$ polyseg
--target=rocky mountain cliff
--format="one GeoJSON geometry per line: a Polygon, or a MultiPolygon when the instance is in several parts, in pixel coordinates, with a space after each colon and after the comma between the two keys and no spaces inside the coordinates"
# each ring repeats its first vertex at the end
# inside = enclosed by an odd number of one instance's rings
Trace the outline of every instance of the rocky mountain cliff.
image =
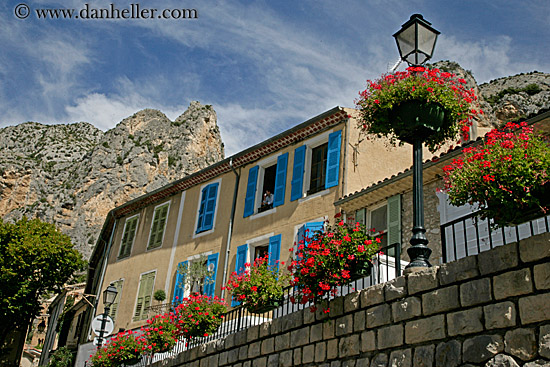
{"type": "Polygon", "coordinates": [[[479,98],[480,105],[485,114],[480,117],[479,125],[483,126],[492,127],[500,126],[508,122],[526,118],[550,108],[550,74],[535,71],[530,73],[517,75],[496,79],[489,82],[478,85],[474,77],[471,72],[464,69],[454,62],[446,61],[440,61],[432,65],[446,71],[452,72],[463,78],[467,81],[467,86],[474,89],[479,98]]]}
{"type": "Polygon", "coordinates": [[[116,206],[208,166],[224,158],[224,152],[215,112],[211,106],[192,101],[187,111],[171,122],[161,111],[145,109],[125,119],[112,129],[104,132],[85,122],[66,125],[47,125],[31,122],[0,129],[0,216],[6,219],[17,219],[24,215],[55,223],[62,231],[70,236],[80,252],[88,259],[108,212],[116,206]]]}

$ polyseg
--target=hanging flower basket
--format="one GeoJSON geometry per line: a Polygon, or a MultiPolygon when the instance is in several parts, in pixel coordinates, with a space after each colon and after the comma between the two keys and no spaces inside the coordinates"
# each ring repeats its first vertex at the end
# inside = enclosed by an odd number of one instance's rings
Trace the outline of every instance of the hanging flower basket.
{"type": "Polygon", "coordinates": [[[247,306],[247,310],[251,313],[258,314],[262,314],[273,310],[283,305],[281,300],[269,300],[265,302],[265,303],[252,306],[252,305],[247,306]]]}
{"type": "Polygon", "coordinates": [[[389,122],[393,127],[395,134],[399,140],[412,144],[416,138],[423,141],[445,128],[445,116],[445,111],[441,105],[437,103],[432,103],[415,100],[406,101],[394,107],[389,114],[389,122]]]}
{"type": "Polygon", "coordinates": [[[142,359],[141,355],[140,357],[136,357],[132,359],[127,360],[123,362],[124,366],[132,366],[138,363],[142,360],[142,359]]]}
{"type": "Polygon", "coordinates": [[[533,128],[522,122],[521,124],[509,123],[503,128],[493,130],[487,134],[485,144],[463,148],[463,156],[453,160],[451,164],[443,168],[444,172],[445,189],[449,196],[449,202],[458,207],[465,204],[478,205],[481,211],[481,219],[491,219],[492,227],[501,227],[518,224],[550,214],[550,142],[545,138],[534,133],[533,128]]]}
{"type": "Polygon", "coordinates": [[[468,139],[468,132],[474,116],[483,111],[473,108],[477,98],[472,90],[465,87],[466,81],[457,77],[453,74],[436,69],[430,69],[422,67],[410,67],[404,72],[397,72],[384,75],[379,79],[374,81],[368,80],[368,88],[359,93],[360,98],[355,102],[361,114],[358,127],[378,137],[385,137],[389,139],[391,145],[404,142],[411,143],[415,137],[420,136],[430,151],[434,152],[445,142],[455,138],[460,131],[464,140],[468,139]]]}
{"type": "Polygon", "coordinates": [[[350,281],[354,281],[371,275],[372,271],[372,263],[369,261],[358,261],[351,265],[350,266],[350,281]]]}
{"type": "Polygon", "coordinates": [[[525,205],[517,210],[506,210],[500,202],[494,203],[488,200],[487,203],[487,209],[482,210],[482,216],[485,217],[494,218],[494,221],[503,225],[510,226],[515,226],[544,216],[549,214],[550,206],[550,184],[548,183],[540,187],[534,189],[532,195],[540,199],[538,203],[533,201],[523,204],[525,205]]]}

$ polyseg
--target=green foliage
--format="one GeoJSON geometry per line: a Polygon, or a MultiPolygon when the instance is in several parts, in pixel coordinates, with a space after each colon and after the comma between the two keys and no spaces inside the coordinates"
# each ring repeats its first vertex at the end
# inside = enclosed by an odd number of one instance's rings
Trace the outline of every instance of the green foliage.
{"type": "Polygon", "coordinates": [[[122,165],[123,163],[123,157],[119,155],[117,155],[117,163],[118,165],[122,165]]]}
{"type": "Polygon", "coordinates": [[[158,291],[155,291],[153,296],[155,300],[161,302],[165,300],[166,298],[166,294],[164,290],[160,289],[156,290],[158,291]]]}
{"type": "Polygon", "coordinates": [[[108,141],[107,143],[106,141],[102,143],[102,146],[108,149],[110,147],[108,143],[108,141]]]}
{"type": "MultiPolygon", "coordinates": [[[[232,293],[233,297],[244,305],[249,311],[254,312],[254,310],[261,309],[273,302],[282,299],[283,293],[283,288],[289,284],[290,274],[284,273],[282,268],[286,263],[277,261],[275,266],[269,265],[269,261],[268,256],[256,258],[250,269],[239,274],[235,272],[232,273],[225,288],[232,293]]],[[[247,267],[251,264],[245,264],[247,267]]]]}
{"type": "Polygon", "coordinates": [[[0,347],[4,347],[10,330],[26,325],[41,312],[39,296],[61,291],[64,284],[69,281],[76,271],[83,269],[84,265],[81,254],[74,248],[69,237],[57,230],[53,224],[43,222],[37,219],[29,220],[25,217],[14,223],[7,223],[0,219],[0,285],[0,326],[0,347]]]}
{"type": "Polygon", "coordinates": [[[508,123],[503,130],[493,130],[487,134],[487,139],[483,145],[463,149],[463,156],[453,160],[452,164],[444,167],[445,188],[449,195],[449,200],[452,205],[459,206],[466,204],[479,204],[482,218],[492,218],[495,226],[502,227],[511,224],[516,224],[526,221],[529,213],[540,216],[547,214],[550,209],[549,183],[550,179],[550,143],[540,136],[533,133],[533,129],[524,122],[520,124],[508,123]]]}
{"type": "Polygon", "coordinates": [[[169,167],[172,167],[176,165],[177,161],[177,157],[171,155],[169,156],[168,157],[168,163],[169,167]]]}
{"type": "Polygon", "coordinates": [[[542,90],[539,85],[532,83],[523,88],[518,88],[510,87],[503,90],[494,95],[490,96],[487,100],[491,105],[498,103],[505,95],[510,94],[517,94],[521,92],[525,92],[529,95],[533,95],[538,93],[542,90]]]}
{"type": "MultiPolygon", "coordinates": [[[[374,237],[372,229],[367,231],[365,227],[359,223],[346,223],[341,220],[335,226],[327,226],[325,230],[305,234],[305,239],[299,242],[295,257],[288,269],[294,274],[290,284],[296,287],[294,296],[290,298],[291,302],[304,304],[310,301],[319,303],[320,299],[330,294],[336,295],[339,287],[350,282],[355,271],[363,268],[371,262],[373,258],[380,250],[380,237],[374,237]]],[[[340,217],[339,213],[335,216],[340,217]]]]}
{"type": "Polygon", "coordinates": [[[182,336],[188,339],[195,337],[204,337],[214,333],[223,321],[224,315],[227,310],[227,306],[224,301],[216,297],[212,298],[198,293],[183,299],[181,304],[177,306],[173,315],[170,315],[171,321],[177,328],[177,335],[182,336]]]}
{"type": "Polygon", "coordinates": [[[214,279],[212,279],[213,272],[209,271],[206,265],[207,257],[202,254],[199,259],[190,261],[185,264],[187,265],[179,265],[177,270],[179,274],[183,275],[184,283],[187,284],[192,291],[195,284],[200,287],[214,282],[214,279]]]}
{"type": "Polygon", "coordinates": [[[73,361],[73,355],[70,350],[66,347],[62,347],[58,349],[51,355],[48,367],[72,367],[73,361]]]}
{"type": "MultiPolygon", "coordinates": [[[[427,69],[423,67],[409,67],[406,72],[397,72],[384,75],[379,79],[374,81],[368,80],[368,88],[360,92],[360,98],[356,103],[361,112],[359,127],[366,131],[379,137],[386,137],[390,139],[390,143],[394,145],[408,135],[416,135],[416,127],[411,128],[410,124],[395,118],[391,115],[395,108],[405,103],[438,104],[444,111],[444,117],[442,126],[432,126],[433,134],[424,138],[424,142],[430,151],[435,152],[443,142],[454,139],[460,131],[466,140],[472,118],[479,112],[471,107],[477,98],[472,90],[465,87],[466,81],[457,77],[453,74],[436,69],[427,69]]],[[[418,121],[419,124],[429,125],[430,121],[418,121]]]]}

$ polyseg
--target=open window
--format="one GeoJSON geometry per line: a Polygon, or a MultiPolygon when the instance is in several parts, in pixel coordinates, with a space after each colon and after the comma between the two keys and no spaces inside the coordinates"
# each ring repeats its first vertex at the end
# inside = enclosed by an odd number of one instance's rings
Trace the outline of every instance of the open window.
{"type": "Polygon", "coordinates": [[[188,258],[188,260],[180,262],[177,267],[176,272],[172,302],[178,304],[185,297],[192,293],[198,293],[213,297],[215,292],[217,269],[218,267],[219,253],[207,255],[198,255],[188,258]]]}
{"type": "Polygon", "coordinates": [[[284,204],[286,187],[286,179],[288,159],[288,152],[276,157],[272,157],[249,169],[243,217],[247,217],[256,213],[260,213],[284,204]]]}
{"type": "MultiPolygon", "coordinates": [[[[278,262],[280,258],[281,246],[281,234],[270,236],[264,236],[251,240],[247,243],[238,247],[236,255],[235,272],[239,274],[243,272],[247,269],[247,265],[253,262],[256,258],[268,256],[269,261],[269,265],[278,268],[278,262]]],[[[241,303],[233,299],[231,305],[233,307],[237,306],[241,303]]]]}
{"type": "Polygon", "coordinates": [[[303,145],[295,149],[292,173],[291,192],[291,201],[320,192],[327,189],[338,185],[339,181],[340,152],[341,148],[341,129],[332,133],[323,135],[308,141],[303,145]]]}

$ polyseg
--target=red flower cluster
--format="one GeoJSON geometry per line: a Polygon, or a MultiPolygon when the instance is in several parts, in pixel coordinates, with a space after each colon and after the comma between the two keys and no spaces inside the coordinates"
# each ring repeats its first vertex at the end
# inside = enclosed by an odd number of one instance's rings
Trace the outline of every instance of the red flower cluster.
{"type": "Polygon", "coordinates": [[[406,71],[383,75],[380,79],[375,81],[367,80],[368,87],[359,93],[359,98],[356,102],[357,107],[361,110],[361,119],[359,123],[359,127],[378,136],[388,136],[394,145],[397,139],[395,135],[395,121],[390,121],[389,114],[392,109],[404,102],[411,101],[416,101],[439,104],[445,111],[445,126],[441,127],[432,137],[428,137],[425,143],[434,152],[444,141],[455,138],[458,133],[462,134],[463,139],[467,140],[472,118],[484,111],[470,107],[478,100],[473,91],[465,87],[466,81],[453,74],[436,69],[430,69],[422,67],[409,67],[406,71]]]}
{"type": "Polygon", "coordinates": [[[109,367],[118,366],[136,361],[141,358],[142,352],[142,348],[145,343],[145,339],[131,330],[125,332],[121,332],[104,344],[102,348],[93,355],[90,355],[91,367],[109,367]]]}
{"type": "Polygon", "coordinates": [[[283,272],[279,265],[284,266],[284,262],[276,261],[275,266],[269,265],[269,255],[255,259],[253,264],[245,264],[246,268],[242,273],[233,272],[230,277],[228,282],[224,288],[233,294],[234,299],[240,302],[251,311],[257,309],[261,309],[273,301],[281,299],[283,295],[283,289],[288,283],[289,276],[283,272]]]}
{"type": "Polygon", "coordinates": [[[294,259],[288,268],[293,275],[290,285],[295,286],[295,293],[290,302],[305,304],[309,302],[316,302],[327,295],[336,295],[338,286],[349,283],[351,276],[351,271],[359,264],[369,262],[380,249],[380,237],[373,238],[360,223],[348,224],[341,221],[333,228],[329,226],[324,230],[313,233],[306,233],[306,238],[298,244],[294,259]]]}
{"type": "Polygon", "coordinates": [[[455,159],[452,163],[444,168],[444,177],[445,189],[449,195],[450,202],[454,205],[479,204],[484,218],[493,218],[496,226],[504,226],[522,218],[523,213],[530,208],[538,207],[543,214],[548,210],[544,203],[547,193],[544,188],[550,182],[550,145],[548,141],[534,133],[532,128],[523,122],[519,124],[509,122],[501,129],[495,129],[488,133],[483,145],[464,148],[462,158],[455,159]]]}
{"type": "Polygon", "coordinates": [[[199,294],[194,294],[183,299],[181,304],[178,305],[172,314],[173,322],[176,326],[176,335],[190,339],[194,337],[200,337],[207,336],[215,331],[219,327],[223,320],[227,307],[224,301],[216,296],[212,298],[208,296],[199,294]]]}

